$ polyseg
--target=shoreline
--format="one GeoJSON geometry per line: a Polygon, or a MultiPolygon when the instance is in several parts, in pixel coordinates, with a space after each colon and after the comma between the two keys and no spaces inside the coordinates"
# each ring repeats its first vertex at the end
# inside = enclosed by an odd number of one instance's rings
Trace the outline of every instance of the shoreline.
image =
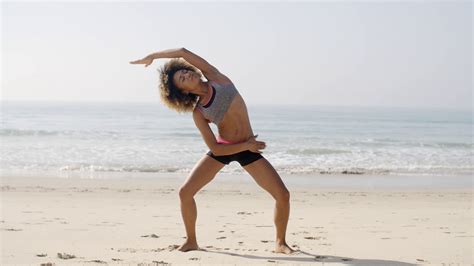
{"type": "MultiPolygon", "coordinates": [[[[285,184],[294,187],[326,188],[335,189],[339,188],[352,189],[410,189],[431,190],[435,189],[444,190],[470,190],[474,189],[474,176],[466,175],[417,175],[413,174],[401,175],[377,175],[331,174],[279,174],[285,184]]],[[[0,184],[5,180],[10,180],[7,182],[14,182],[21,179],[34,181],[35,179],[70,180],[70,182],[76,182],[82,180],[120,180],[134,182],[148,181],[153,182],[153,180],[183,183],[189,173],[145,173],[115,172],[71,173],[61,176],[55,173],[51,173],[25,172],[21,174],[10,174],[0,172],[0,184]]],[[[228,183],[237,183],[256,184],[252,177],[247,173],[218,173],[211,182],[228,183]]]]}

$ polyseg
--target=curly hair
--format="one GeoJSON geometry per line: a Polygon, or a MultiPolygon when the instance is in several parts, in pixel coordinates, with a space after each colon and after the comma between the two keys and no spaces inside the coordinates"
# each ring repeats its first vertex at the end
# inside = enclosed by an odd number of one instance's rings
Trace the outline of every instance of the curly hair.
{"type": "Polygon", "coordinates": [[[195,72],[195,73],[199,74],[202,79],[202,74],[200,70],[183,59],[179,58],[174,58],[167,62],[158,70],[160,77],[161,82],[159,86],[160,98],[163,103],[170,108],[175,110],[179,112],[192,112],[198,100],[198,96],[192,93],[186,94],[182,93],[174,83],[173,81],[173,77],[176,72],[183,69],[195,72]]]}

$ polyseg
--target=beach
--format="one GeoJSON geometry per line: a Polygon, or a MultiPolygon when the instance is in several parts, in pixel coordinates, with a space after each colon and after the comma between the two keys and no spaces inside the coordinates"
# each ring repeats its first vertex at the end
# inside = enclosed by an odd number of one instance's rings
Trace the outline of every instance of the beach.
{"type": "Polygon", "coordinates": [[[19,176],[3,176],[1,187],[1,265],[40,264],[153,264],[158,265],[197,264],[239,265],[244,264],[267,265],[281,264],[342,265],[453,265],[473,263],[473,216],[472,177],[464,177],[463,182],[442,183],[438,180],[461,180],[456,177],[426,177],[420,176],[374,177],[355,175],[281,175],[290,192],[291,211],[287,231],[287,243],[298,252],[290,255],[274,253],[275,228],[273,222],[274,201],[269,194],[259,187],[248,174],[219,174],[195,196],[198,210],[197,237],[201,250],[182,253],[176,249],[186,238],[180,211],[178,191],[186,175],[176,173],[162,174],[153,173],[146,177],[134,178],[71,178],[19,176]]]}
{"type": "MultiPolygon", "coordinates": [[[[225,2],[141,1],[67,1],[44,2],[2,1],[2,87],[0,97],[0,266],[7,265],[319,265],[369,266],[374,265],[474,265],[474,160],[472,68],[472,21],[473,1],[231,1],[225,2]],[[196,237],[199,249],[185,252],[179,250],[186,239],[179,192],[188,176],[205,177],[220,165],[215,162],[203,161],[212,154],[235,160],[220,169],[216,177],[194,196],[197,207],[196,237]],[[277,172],[290,192],[290,211],[284,249],[281,244],[281,226],[287,222],[287,194],[278,180],[269,186],[267,177],[274,177],[277,172]],[[249,167],[244,151],[259,152],[271,165],[249,167]],[[279,199],[278,242],[276,238],[274,198],[256,183],[246,168],[279,199]],[[200,105],[209,127],[194,112],[200,105]],[[224,147],[222,140],[249,144],[224,147]],[[293,254],[274,253],[277,241],[281,251],[296,250],[293,254]]],[[[188,204],[184,216],[194,218],[194,202],[181,193],[188,204]]],[[[190,239],[193,233],[186,218],[190,239]]]]}

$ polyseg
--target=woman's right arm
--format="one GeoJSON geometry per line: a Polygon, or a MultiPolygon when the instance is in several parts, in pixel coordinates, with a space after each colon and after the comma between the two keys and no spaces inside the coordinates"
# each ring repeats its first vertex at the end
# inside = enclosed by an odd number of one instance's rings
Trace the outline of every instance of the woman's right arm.
{"type": "Polygon", "coordinates": [[[196,109],[193,112],[193,118],[206,144],[214,155],[219,156],[224,155],[228,155],[236,153],[247,150],[250,150],[254,152],[261,153],[259,149],[265,149],[265,143],[260,141],[256,141],[254,137],[245,142],[234,144],[221,144],[217,143],[215,136],[201,112],[196,109]]]}

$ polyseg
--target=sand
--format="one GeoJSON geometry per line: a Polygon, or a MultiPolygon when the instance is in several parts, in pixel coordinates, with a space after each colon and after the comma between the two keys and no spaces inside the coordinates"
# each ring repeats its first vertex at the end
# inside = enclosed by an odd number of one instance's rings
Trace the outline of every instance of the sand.
{"type": "MultiPolygon", "coordinates": [[[[474,264],[473,201],[472,186],[463,188],[421,187],[383,187],[330,185],[318,186],[317,176],[300,177],[282,176],[291,194],[291,208],[287,234],[287,243],[299,252],[289,255],[274,253],[275,229],[273,223],[274,200],[247,175],[219,175],[195,196],[198,209],[197,232],[198,243],[203,250],[182,253],[176,249],[186,238],[179,205],[178,189],[186,176],[169,174],[155,178],[139,178],[89,179],[33,177],[3,177],[1,187],[1,213],[0,224],[2,265],[39,264],[145,264],[155,265],[198,264],[238,265],[245,264],[268,265],[282,264],[341,265],[413,265],[474,264]]],[[[355,176],[334,176],[334,180],[354,181],[355,176]]]]}

